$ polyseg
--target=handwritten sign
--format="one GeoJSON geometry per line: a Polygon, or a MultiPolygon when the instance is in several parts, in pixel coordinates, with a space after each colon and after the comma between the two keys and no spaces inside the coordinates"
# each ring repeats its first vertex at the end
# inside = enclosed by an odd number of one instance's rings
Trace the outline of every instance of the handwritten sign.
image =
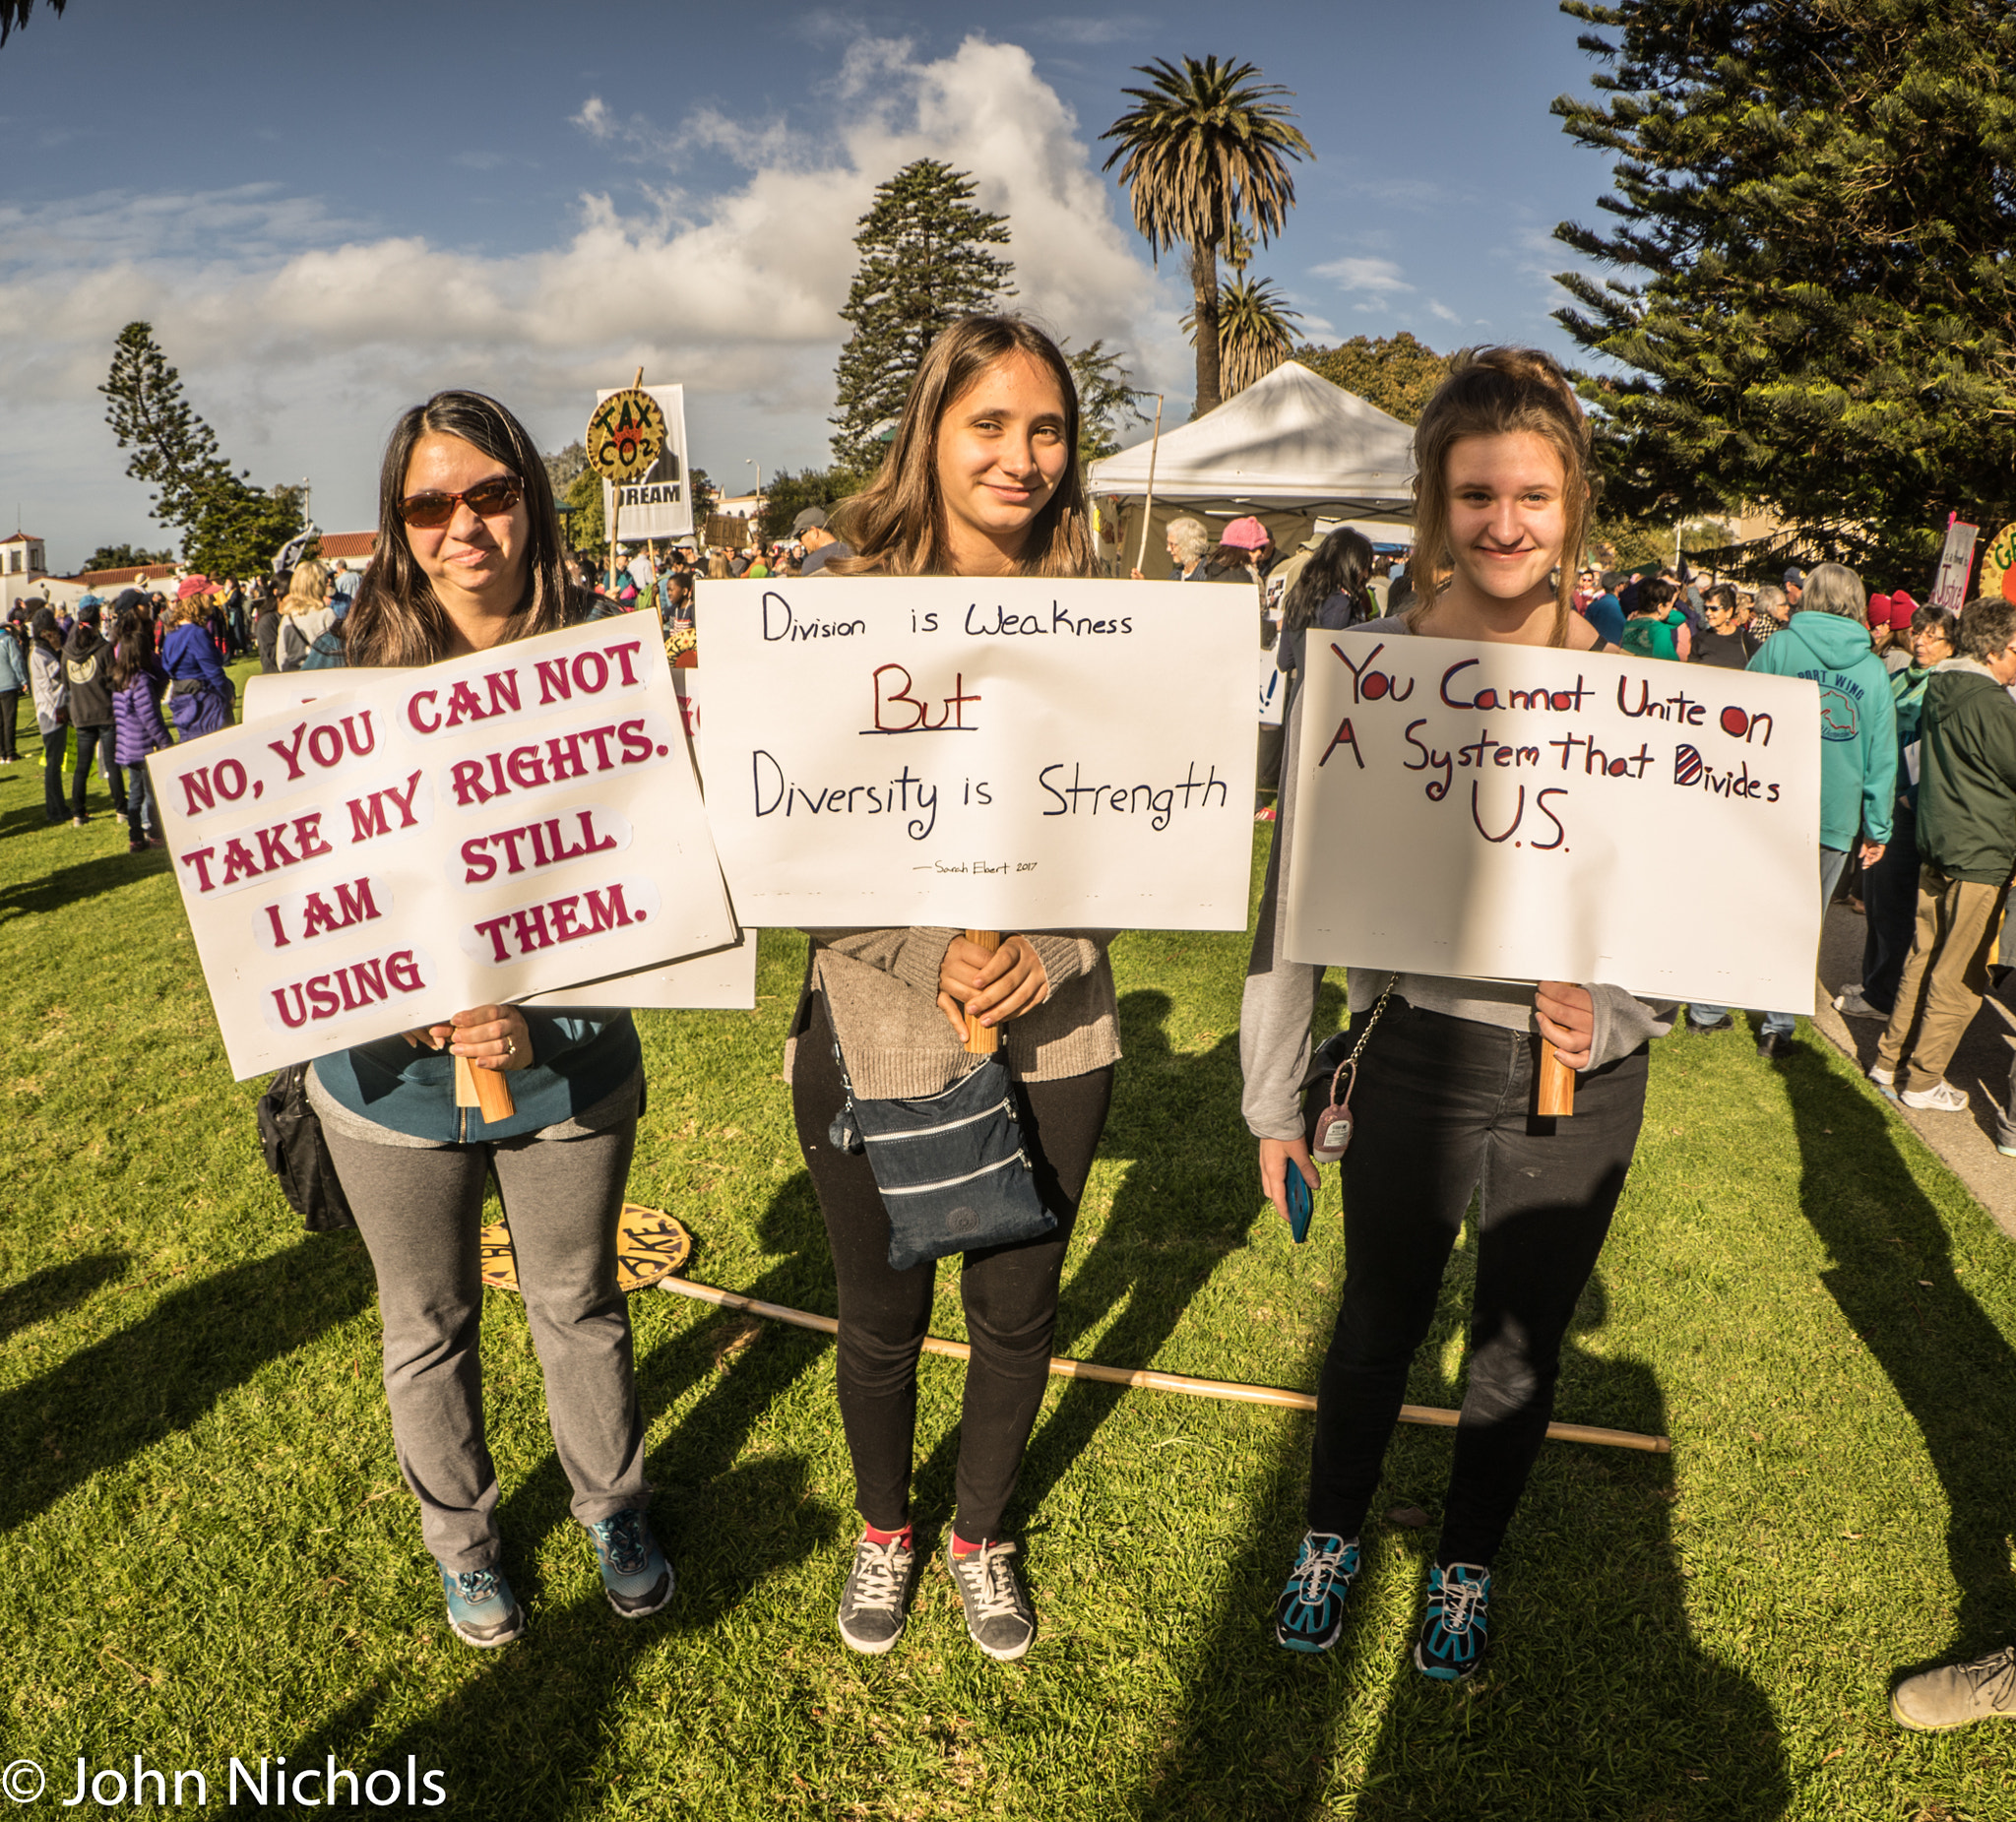
{"type": "Polygon", "coordinates": [[[1289,959],[1453,976],[1609,982],[1641,995],[1784,1010],[1811,1006],[1819,920],[1817,848],[1822,736],[1853,738],[1859,705],[1845,696],[1826,705],[1813,681],[1591,654],[1356,631],[1311,636],[1301,691],[1296,812],[1285,939],[1289,959]]]}
{"type": "Polygon", "coordinates": [[[1955,519],[1947,528],[1929,604],[1939,606],[1956,615],[1961,611],[1968,597],[1967,588],[1979,527],[1955,519]]]}
{"type": "Polygon", "coordinates": [[[708,584],[705,599],[709,812],[738,913],[750,925],[947,925],[1009,929],[1088,926],[1238,929],[1246,922],[1255,757],[1252,682],[1244,660],[1227,661],[1228,640],[1244,644],[1250,622],[1226,612],[1222,592],[1175,585],[1013,579],[815,579],[708,584]]]}
{"type": "MultiPolygon", "coordinates": [[[[604,523],[613,527],[613,536],[626,541],[690,535],[694,529],[688,471],[682,385],[626,390],[626,398],[641,393],[657,406],[662,422],[655,427],[661,445],[647,468],[639,471],[623,471],[621,479],[603,478],[604,523]]],[[[603,408],[618,395],[611,389],[598,391],[598,420],[603,408]]]]}
{"type": "Polygon", "coordinates": [[[157,754],[150,767],[177,878],[234,1074],[241,1078],[435,1021],[460,1008],[536,995],[723,948],[736,941],[663,649],[652,630],[617,617],[413,671],[331,671],[332,688],[309,703],[157,754]]]}

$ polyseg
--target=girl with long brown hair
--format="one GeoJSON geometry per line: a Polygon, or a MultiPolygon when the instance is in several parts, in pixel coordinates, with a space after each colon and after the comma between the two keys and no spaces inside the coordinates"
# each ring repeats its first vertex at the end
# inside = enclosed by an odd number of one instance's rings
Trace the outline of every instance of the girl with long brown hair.
{"type": "MultiPolygon", "coordinates": [[[[1477,1273],[1467,1388],[1415,1665],[1432,1679],[1459,1682],[1479,1668],[1489,1637],[1490,1566],[1546,1431],[1565,1325],[1594,1267],[1630,1163],[1643,1109],[1649,1037],[1669,1028],[1671,1016],[1611,985],[1542,980],[1537,986],[1350,969],[1351,1038],[1364,1038],[1352,1099],[1356,1127],[1342,1160],[1347,1281],[1320,1383],[1306,1529],[1274,1613],[1277,1640],[1291,1649],[1319,1653],[1336,1645],[1360,1558],[1359,1536],[1416,1353],[1431,1322],[1447,1256],[1477,1195],[1477,1273]],[[1578,1074],[1574,1118],[1539,1121],[1529,1111],[1542,1038],[1578,1074]]],[[[1548,356],[1529,349],[1492,348],[1459,354],[1417,427],[1417,605],[1370,628],[1383,634],[1594,650],[1601,638],[1571,606],[1570,588],[1592,498],[1589,428],[1566,376],[1548,356]]],[[[1315,1189],[1301,1087],[1310,1068],[1310,1019],[1323,969],[1284,960],[1278,911],[1293,856],[1298,701],[1291,713],[1283,798],[1241,1011],[1242,1111],[1258,1143],[1262,1187],[1285,1216],[1288,1171],[1315,1189]]]]}
{"type": "MultiPolygon", "coordinates": [[[[891,1266],[889,1216],[866,1159],[834,1146],[828,1132],[847,1096],[836,1042],[855,1094],[870,1099],[935,1097],[976,1063],[963,1048],[969,1014],[999,1030],[1035,1185],[1057,1225],[1040,1238],[964,1253],[959,1277],[971,1342],[947,1559],[973,1640],[990,1659],[1016,1660],[1030,1648],[1037,1622],[1001,1528],[1045,1383],[1061,1269],[1087,1175],[1105,1120],[1118,1046],[1106,929],[1010,933],[991,955],[952,928],[813,929],[807,976],[788,1057],[798,1137],[822,1206],[839,1284],[838,1388],[863,1527],[841,1600],[839,1629],[852,1650],[881,1654],[902,1634],[915,1563],[910,1497],[918,1357],[931,1310],[936,1264],[891,1266]]],[[[1070,370],[1050,338],[1016,318],[983,315],[950,325],[924,355],[890,451],[872,485],[843,506],[838,521],[855,555],[825,565],[825,575],[1086,576],[1093,556],[1078,458],[1078,404],[1070,370]]]]}

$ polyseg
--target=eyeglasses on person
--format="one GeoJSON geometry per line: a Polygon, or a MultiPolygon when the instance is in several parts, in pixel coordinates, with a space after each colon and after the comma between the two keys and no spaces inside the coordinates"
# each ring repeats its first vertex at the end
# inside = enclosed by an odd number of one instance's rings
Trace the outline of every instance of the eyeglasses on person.
{"type": "Polygon", "coordinates": [[[465,504],[479,517],[501,516],[513,510],[524,496],[523,482],[509,474],[490,477],[462,492],[424,491],[405,498],[400,504],[400,516],[407,526],[418,529],[438,529],[449,525],[459,504],[465,504]]]}

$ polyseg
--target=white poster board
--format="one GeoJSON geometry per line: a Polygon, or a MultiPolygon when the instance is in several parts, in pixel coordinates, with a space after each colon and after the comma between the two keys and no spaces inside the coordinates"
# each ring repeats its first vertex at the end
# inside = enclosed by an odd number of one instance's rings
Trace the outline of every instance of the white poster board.
{"type": "MultiPolygon", "coordinates": [[[[527,996],[521,1003],[557,1011],[596,1008],[686,1010],[748,1010],[754,1008],[757,960],[757,932],[739,929],[730,946],[590,984],[527,996]]],[[[345,682],[347,672],[336,669],[254,675],[244,685],[243,698],[247,723],[308,705],[345,682]]],[[[671,669],[684,731],[698,762],[699,707],[695,668],[671,669]]],[[[381,677],[412,673],[386,667],[373,673],[381,677]]]]}
{"type": "MultiPolygon", "coordinates": [[[[625,541],[688,536],[694,531],[683,406],[683,385],[643,387],[660,406],[665,420],[665,443],[659,459],[640,479],[618,484],[603,480],[604,525],[613,525],[615,539],[625,541]]],[[[623,388],[598,389],[598,405],[623,388]]]]}
{"type": "Polygon", "coordinates": [[[1282,726],[1288,684],[1287,675],[1279,668],[1277,649],[1265,649],[1260,653],[1258,686],[1258,722],[1263,726],[1282,726]]]}
{"type": "MultiPolygon", "coordinates": [[[[1598,654],[1355,631],[1311,635],[1302,679],[1294,833],[1284,935],[1288,959],[1460,977],[1606,982],[1642,995],[1773,1010],[1811,1009],[1819,929],[1818,832],[1823,692],[1813,681],[1598,654]]],[[[1838,689],[1827,706],[1829,725],[1851,738],[1861,706],[1838,689]]]]}
{"type": "Polygon", "coordinates": [[[413,671],[337,670],[315,702],[157,753],[149,766],[170,854],[234,1075],[241,1078],[436,1021],[466,1007],[526,997],[726,947],[738,936],[724,891],[662,643],[624,617],[595,622],[413,671]]]}
{"type": "Polygon", "coordinates": [[[1957,615],[1965,605],[1975,547],[1979,528],[1956,519],[1947,528],[1929,603],[1957,615]]]}
{"type": "Polygon", "coordinates": [[[1250,604],[1228,611],[1228,592],[1169,584],[1001,579],[846,579],[709,582],[703,599],[710,818],[739,917],[752,926],[945,925],[1004,930],[1075,927],[1239,929],[1246,925],[1255,764],[1250,604]]]}

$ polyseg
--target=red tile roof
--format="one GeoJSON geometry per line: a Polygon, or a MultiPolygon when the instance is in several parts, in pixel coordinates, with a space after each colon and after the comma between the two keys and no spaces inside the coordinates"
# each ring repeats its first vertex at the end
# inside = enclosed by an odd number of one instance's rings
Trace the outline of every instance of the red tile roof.
{"type": "Polygon", "coordinates": [[[320,554],[323,559],[368,558],[373,552],[378,534],[375,531],[323,534],[320,540],[320,554]]]}

